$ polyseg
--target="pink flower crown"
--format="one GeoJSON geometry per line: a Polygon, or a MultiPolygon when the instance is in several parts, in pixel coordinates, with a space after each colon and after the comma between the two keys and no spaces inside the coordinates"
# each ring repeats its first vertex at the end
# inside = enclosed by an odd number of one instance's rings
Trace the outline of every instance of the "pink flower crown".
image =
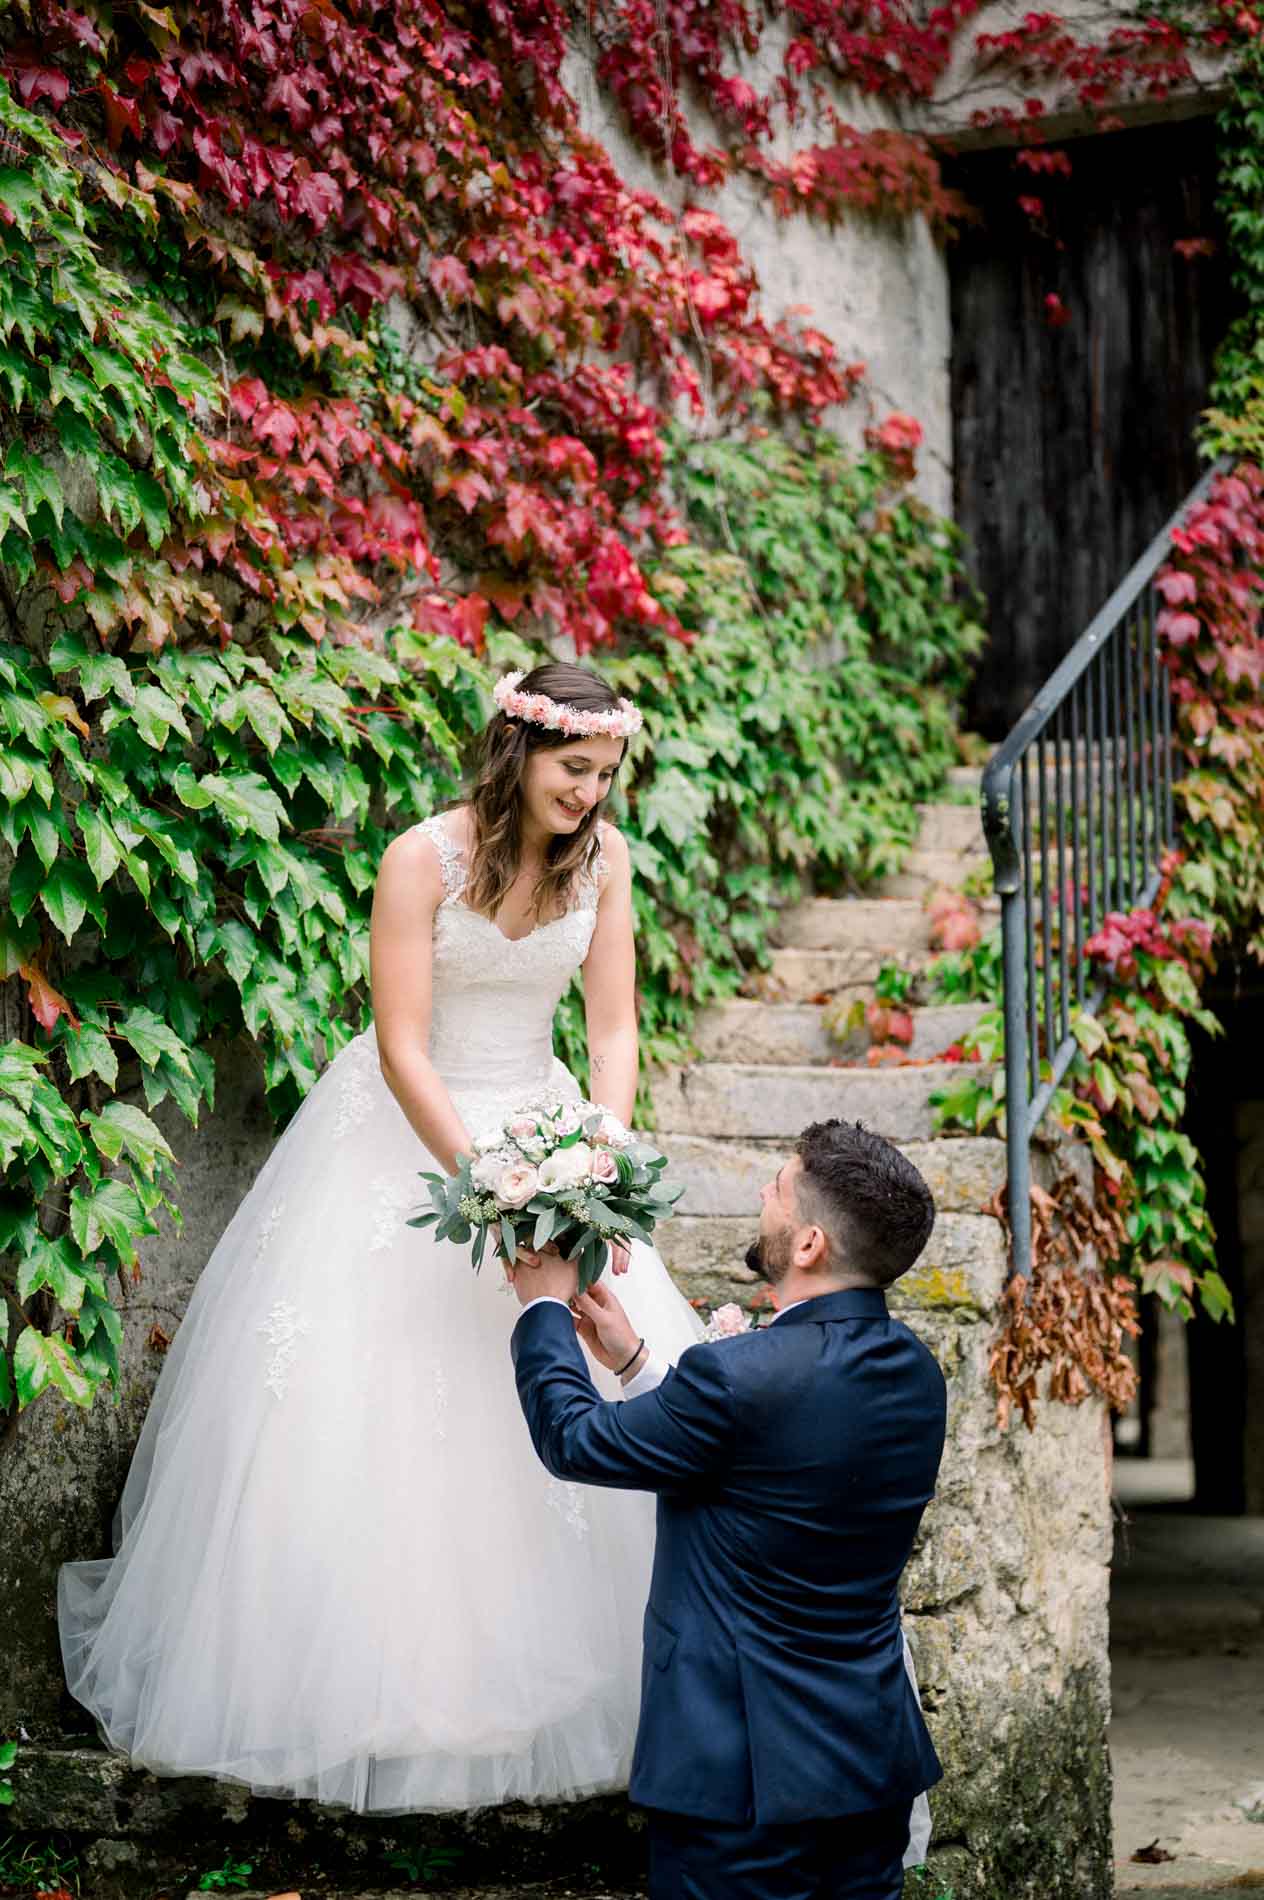
{"type": "Polygon", "coordinates": [[[559,702],[542,693],[527,693],[517,690],[524,675],[520,670],[504,675],[493,689],[493,697],[501,714],[575,737],[600,736],[627,738],[640,731],[643,725],[643,716],[628,699],[621,697],[617,707],[604,711],[585,711],[565,702],[559,702]]]}

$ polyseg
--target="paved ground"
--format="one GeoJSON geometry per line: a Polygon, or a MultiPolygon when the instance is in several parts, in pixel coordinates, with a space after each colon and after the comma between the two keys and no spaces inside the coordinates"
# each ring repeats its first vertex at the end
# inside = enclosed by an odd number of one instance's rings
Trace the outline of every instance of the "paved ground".
{"type": "Polygon", "coordinates": [[[1121,1503],[1112,1603],[1114,1813],[1117,1893],[1145,1892],[1154,1900],[1193,1900],[1193,1896],[1264,1889],[1264,1519],[1208,1519],[1162,1498],[1189,1494],[1181,1467],[1147,1470],[1120,1460],[1116,1487],[1121,1503]],[[1154,1843],[1173,1859],[1149,1866],[1132,1860],[1135,1851],[1154,1843]]]}

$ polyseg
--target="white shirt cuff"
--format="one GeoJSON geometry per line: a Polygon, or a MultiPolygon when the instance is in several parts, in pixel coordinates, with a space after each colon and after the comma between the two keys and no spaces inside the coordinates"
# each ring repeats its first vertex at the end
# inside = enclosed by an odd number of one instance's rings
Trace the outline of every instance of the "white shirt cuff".
{"type": "Polygon", "coordinates": [[[655,1389],[662,1381],[666,1373],[666,1368],[650,1353],[641,1369],[634,1376],[623,1383],[622,1391],[624,1399],[638,1397],[655,1389]]]}
{"type": "Polygon", "coordinates": [[[553,1303],[562,1306],[569,1312],[570,1308],[567,1302],[556,1296],[540,1295],[523,1304],[522,1309],[524,1313],[540,1303],[553,1303]]]}

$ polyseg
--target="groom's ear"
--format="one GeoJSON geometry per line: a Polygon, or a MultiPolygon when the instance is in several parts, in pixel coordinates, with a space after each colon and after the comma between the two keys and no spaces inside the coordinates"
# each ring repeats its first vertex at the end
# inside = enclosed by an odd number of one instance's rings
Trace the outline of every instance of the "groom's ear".
{"type": "Polygon", "coordinates": [[[809,1272],[822,1270],[828,1263],[830,1250],[828,1237],[820,1226],[814,1224],[801,1230],[798,1236],[794,1254],[794,1261],[797,1268],[809,1272]]]}

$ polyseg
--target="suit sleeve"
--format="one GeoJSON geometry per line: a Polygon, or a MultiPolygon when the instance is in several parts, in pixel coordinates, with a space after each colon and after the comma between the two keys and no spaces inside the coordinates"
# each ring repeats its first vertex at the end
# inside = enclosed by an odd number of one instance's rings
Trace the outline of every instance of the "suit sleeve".
{"type": "Polygon", "coordinates": [[[603,1401],[592,1382],[568,1311],[542,1303],[525,1311],[515,1330],[512,1345],[519,1395],[535,1449],[548,1470],[557,1478],[603,1486],[654,1491],[671,1490],[728,1467],[736,1439],[734,1396],[721,1353],[706,1345],[691,1348],[657,1388],[634,1399],[603,1401]]]}

